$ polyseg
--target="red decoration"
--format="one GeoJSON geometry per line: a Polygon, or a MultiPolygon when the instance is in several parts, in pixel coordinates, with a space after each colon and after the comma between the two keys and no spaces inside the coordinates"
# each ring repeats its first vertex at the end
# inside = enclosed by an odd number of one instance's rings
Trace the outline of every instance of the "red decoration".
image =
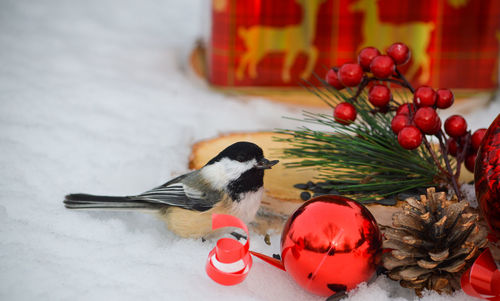
{"type": "Polygon", "coordinates": [[[405,64],[409,61],[411,54],[410,50],[406,44],[402,43],[394,43],[388,48],[387,53],[394,61],[397,65],[401,65],[405,64]]]}
{"type": "Polygon", "coordinates": [[[455,139],[454,138],[450,138],[447,143],[448,151],[448,152],[451,156],[456,157],[458,152],[458,145],[455,139]]]}
{"type": "Polygon", "coordinates": [[[433,106],[436,102],[437,98],[437,94],[436,93],[431,87],[427,86],[422,86],[418,88],[417,88],[414,94],[414,103],[419,107],[429,107],[433,106]]]}
{"type": "Polygon", "coordinates": [[[487,248],[476,260],[470,269],[467,270],[462,276],[461,281],[461,285],[464,292],[471,296],[488,300],[496,301],[500,301],[500,270],[498,270],[489,248],[487,248]]]}
{"type": "Polygon", "coordinates": [[[482,213],[489,226],[491,233],[496,239],[500,239],[500,113],[487,130],[483,139],[477,154],[476,165],[474,173],[476,195],[482,213]]]}
{"type": "Polygon", "coordinates": [[[423,133],[427,134],[431,134],[436,131],[435,130],[437,126],[438,127],[440,119],[435,110],[431,107],[422,107],[417,110],[414,117],[414,121],[417,127],[422,130],[423,133]]]}
{"type": "Polygon", "coordinates": [[[314,0],[248,0],[244,1],[210,0],[208,6],[211,16],[211,24],[207,24],[206,48],[207,76],[211,84],[224,87],[247,86],[298,86],[302,77],[316,84],[314,74],[324,74],[324,66],[339,66],[344,63],[354,61],[358,50],[370,45],[384,51],[395,41],[404,42],[412,51],[410,61],[403,66],[401,71],[414,86],[425,84],[440,87],[494,90],[498,84],[498,54],[500,49],[496,33],[500,28],[500,2],[495,0],[469,1],[445,1],[435,0],[413,1],[386,0],[382,1],[368,0],[314,0]]]}
{"type": "Polygon", "coordinates": [[[370,71],[370,65],[372,61],[375,57],[379,56],[380,54],[379,50],[373,47],[367,47],[363,49],[359,52],[358,59],[358,63],[362,68],[365,71],[370,71]]]}
{"type": "Polygon", "coordinates": [[[387,106],[390,101],[392,96],[390,90],[387,86],[383,85],[375,85],[370,88],[368,98],[371,104],[377,107],[383,107],[387,106]]]}
{"type": "Polygon", "coordinates": [[[351,123],[356,119],[357,113],[355,107],[350,103],[346,102],[342,102],[337,105],[334,110],[334,117],[336,121],[342,124],[347,125],[351,123]]]}
{"type": "Polygon", "coordinates": [[[451,90],[447,89],[438,89],[436,92],[438,96],[436,103],[437,108],[444,109],[446,109],[450,107],[454,102],[454,96],[451,90]]]}
{"type": "Polygon", "coordinates": [[[358,85],[361,81],[363,76],[363,71],[360,65],[358,64],[343,64],[340,68],[338,72],[338,77],[341,83],[345,86],[350,87],[354,87],[358,85]]]}
{"type": "Polygon", "coordinates": [[[328,84],[332,86],[338,90],[345,88],[345,87],[340,81],[338,77],[338,73],[332,68],[327,72],[326,77],[325,79],[328,84]]]}
{"type": "MultiPolygon", "coordinates": [[[[237,240],[230,238],[222,238],[217,241],[217,245],[209,254],[206,265],[206,272],[211,279],[220,284],[225,285],[234,285],[243,281],[246,277],[252,265],[252,259],[249,252],[249,241],[248,239],[244,245],[237,240]]],[[[236,227],[245,231],[248,238],[249,236],[248,229],[244,223],[236,217],[229,215],[224,215],[214,214],[212,217],[212,229],[214,230],[225,227],[236,227]]]]}
{"type": "MultiPolygon", "coordinates": [[[[353,289],[360,283],[370,279],[380,261],[382,240],[381,234],[374,218],[368,210],[358,202],[344,197],[327,195],[312,199],[302,205],[288,220],[281,237],[281,261],[253,251],[249,251],[249,240],[244,245],[232,238],[223,238],[218,241],[216,246],[209,254],[206,266],[206,271],[210,278],[222,285],[234,285],[243,281],[252,265],[251,254],[279,268],[287,271],[301,287],[310,292],[318,295],[329,296],[342,291],[353,289]]],[[[249,238],[247,228],[238,218],[228,215],[213,214],[213,230],[224,227],[236,227],[244,230],[249,238]]]]}
{"type": "Polygon", "coordinates": [[[397,134],[405,127],[409,125],[410,125],[411,122],[409,116],[405,114],[399,114],[395,115],[391,122],[391,128],[394,133],[397,134]]]}
{"type": "Polygon", "coordinates": [[[408,115],[409,115],[409,111],[411,107],[412,112],[415,112],[415,109],[413,104],[405,103],[406,104],[401,104],[398,108],[396,112],[397,115],[401,114],[408,115]]]}
{"type": "Polygon", "coordinates": [[[386,55],[382,55],[375,57],[372,61],[370,65],[370,70],[373,74],[375,77],[380,78],[382,79],[387,78],[393,73],[395,69],[395,65],[393,59],[390,57],[386,55]]]}
{"type": "Polygon", "coordinates": [[[298,284],[308,291],[323,296],[329,296],[339,291],[354,289],[359,283],[369,280],[374,273],[381,256],[381,234],[374,218],[366,208],[357,202],[341,196],[320,196],[305,203],[290,217],[286,224],[281,238],[282,261],[285,268],[298,284]]]}
{"type": "Polygon", "coordinates": [[[473,134],[471,138],[471,144],[473,148],[473,150],[477,152],[484,137],[487,130],[488,129],[482,128],[477,130],[473,133],[473,134]]]}
{"type": "Polygon", "coordinates": [[[467,123],[463,117],[459,115],[453,115],[449,117],[448,117],[446,121],[445,122],[445,130],[448,135],[452,137],[457,138],[462,136],[466,134],[467,128],[467,123]]]}
{"type": "Polygon", "coordinates": [[[399,131],[398,136],[398,141],[401,146],[406,149],[411,150],[417,148],[422,143],[423,137],[423,136],[421,132],[417,127],[411,125],[405,127],[399,131]]]}

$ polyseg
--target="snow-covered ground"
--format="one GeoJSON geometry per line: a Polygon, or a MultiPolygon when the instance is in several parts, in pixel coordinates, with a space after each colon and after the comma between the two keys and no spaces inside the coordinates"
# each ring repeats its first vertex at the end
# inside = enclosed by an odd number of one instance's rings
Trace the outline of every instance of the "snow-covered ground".
{"type": "MultiPolygon", "coordinates": [[[[83,1],[48,0],[1,0],[0,6],[0,300],[322,300],[303,291],[284,273],[257,259],[246,281],[234,287],[219,286],[207,277],[204,271],[206,257],[214,242],[176,238],[154,217],[140,213],[112,212],[77,212],[66,210],[61,203],[64,195],[71,192],[126,195],[142,192],[186,171],[190,146],[197,140],[213,137],[222,132],[269,129],[291,126],[282,116],[298,115],[300,111],[259,99],[243,101],[214,92],[189,72],[186,62],[187,54],[206,25],[201,24],[201,15],[205,14],[206,0],[158,0],[136,1],[89,0],[83,1]]],[[[415,298],[410,292],[382,277],[375,282],[351,293],[350,300],[399,300],[415,298]]],[[[273,235],[271,247],[264,244],[262,237],[253,233],[251,249],[268,254],[279,253],[279,234],[273,235]]],[[[473,128],[488,126],[500,108],[497,101],[491,108],[472,115],[473,128]]],[[[424,300],[452,300],[452,298],[430,294],[424,300]]],[[[453,300],[468,300],[464,293],[458,293],[453,300]]]]}

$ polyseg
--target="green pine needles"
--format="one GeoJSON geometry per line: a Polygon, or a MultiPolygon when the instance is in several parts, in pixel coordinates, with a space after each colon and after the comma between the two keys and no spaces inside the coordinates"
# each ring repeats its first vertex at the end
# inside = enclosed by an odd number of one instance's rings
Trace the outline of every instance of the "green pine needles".
{"type": "MultiPolygon", "coordinates": [[[[324,181],[323,185],[363,202],[392,197],[401,192],[432,186],[446,186],[450,181],[440,167],[443,163],[443,157],[432,152],[432,148],[423,144],[415,150],[406,150],[399,145],[397,137],[391,129],[391,121],[395,114],[394,107],[386,113],[381,113],[368,102],[366,91],[361,93],[348,89],[344,92],[335,89],[319,78],[324,84],[324,89],[320,89],[308,83],[306,88],[320,98],[333,109],[338,102],[348,102],[354,105],[357,111],[356,122],[346,125],[336,122],[333,115],[304,112],[302,122],[322,128],[321,130],[313,129],[305,125],[296,130],[278,130],[279,133],[288,135],[288,138],[275,138],[279,141],[287,142],[289,147],[283,150],[284,157],[294,159],[292,163],[287,163],[286,166],[292,168],[314,168],[319,170],[319,176],[317,180],[324,181]],[[439,168],[435,161],[440,161],[439,168]]],[[[404,98],[401,93],[396,93],[394,99],[400,100],[404,98]]]]}

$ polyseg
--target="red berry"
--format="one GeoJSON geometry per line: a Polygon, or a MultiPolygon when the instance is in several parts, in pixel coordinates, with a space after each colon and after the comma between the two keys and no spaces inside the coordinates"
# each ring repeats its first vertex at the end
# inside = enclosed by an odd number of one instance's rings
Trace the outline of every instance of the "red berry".
{"type": "Polygon", "coordinates": [[[435,129],[438,126],[439,118],[436,112],[433,108],[429,107],[422,107],[417,110],[415,114],[414,119],[415,124],[423,133],[427,134],[431,134],[435,129]]]}
{"type": "Polygon", "coordinates": [[[398,134],[398,141],[401,146],[406,149],[411,150],[416,148],[421,144],[423,137],[422,133],[421,132],[417,127],[411,125],[403,128],[398,134]]]}
{"type": "Polygon", "coordinates": [[[466,156],[464,163],[465,163],[465,166],[469,171],[474,172],[475,163],[477,155],[475,152],[474,154],[470,154],[466,156]]]}
{"type": "Polygon", "coordinates": [[[380,54],[379,50],[373,47],[367,47],[363,49],[359,52],[358,59],[358,63],[362,68],[365,72],[370,70],[370,64],[375,57],[380,55],[380,54]]]}
{"type": "Polygon", "coordinates": [[[391,93],[390,89],[386,86],[382,85],[375,85],[370,88],[368,98],[371,104],[377,107],[385,107],[390,101],[392,96],[391,93]]]}
{"type": "Polygon", "coordinates": [[[456,138],[460,137],[466,134],[467,128],[467,124],[465,120],[462,116],[458,115],[452,115],[445,121],[445,125],[444,125],[446,133],[450,136],[456,138]]]}
{"type": "Polygon", "coordinates": [[[418,88],[417,89],[414,94],[414,103],[419,107],[429,107],[433,106],[436,102],[437,98],[437,94],[436,93],[431,87],[427,86],[422,86],[418,88]]]}
{"type": "Polygon", "coordinates": [[[351,123],[356,119],[357,113],[355,107],[351,104],[346,102],[342,102],[337,105],[334,110],[334,117],[336,121],[342,124],[347,125],[351,123]]]}
{"type": "Polygon", "coordinates": [[[474,151],[475,152],[477,152],[479,148],[487,130],[488,129],[482,128],[477,130],[473,133],[473,134],[471,138],[471,144],[474,151]]]}
{"type": "Polygon", "coordinates": [[[379,55],[373,59],[370,65],[370,70],[373,74],[375,77],[380,78],[382,79],[387,78],[392,75],[395,69],[395,65],[393,59],[390,57],[386,55],[379,55]]]}
{"type": "Polygon", "coordinates": [[[444,109],[448,108],[453,104],[454,100],[454,96],[451,90],[447,89],[439,89],[436,91],[437,95],[437,99],[436,104],[437,108],[444,109]]]}
{"type": "Polygon", "coordinates": [[[435,126],[428,134],[433,135],[437,135],[440,130],[442,126],[442,123],[440,118],[438,116],[438,121],[435,126]]]}
{"type": "Polygon", "coordinates": [[[327,83],[335,88],[335,89],[340,90],[346,87],[339,81],[338,74],[332,67],[327,73],[325,79],[327,83]]]}
{"type": "Polygon", "coordinates": [[[453,138],[450,138],[447,142],[448,152],[451,156],[456,157],[456,156],[458,152],[458,145],[457,141],[453,138]]]}
{"type": "Polygon", "coordinates": [[[394,117],[391,122],[391,128],[394,133],[397,134],[405,127],[411,124],[411,123],[410,119],[408,115],[401,114],[394,116],[394,117]]]}
{"type": "Polygon", "coordinates": [[[409,111],[411,107],[412,111],[416,110],[415,109],[413,105],[408,103],[405,103],[401,105],[397,108],[396,114],[402,114],[409,115],[409,111]]]}
{"type": "Polygon", "coordinates": [[[387,53],[394,61],[397,65],[401,65],[406,63],[409,61],[411,54],[410,50],[409,50],[408,46],[402,43],[394,43],[387,49],[387,53]]]}
{"type": "Polygon", "coordinates": [[[361,83],[363,75],[363,71],[360,65],[358,64],[354,64],[348,63],[341,66],[338,72],[338,77],[341,83],[344,85],[348,87],[352,87],[356,86],[361,83]]]}

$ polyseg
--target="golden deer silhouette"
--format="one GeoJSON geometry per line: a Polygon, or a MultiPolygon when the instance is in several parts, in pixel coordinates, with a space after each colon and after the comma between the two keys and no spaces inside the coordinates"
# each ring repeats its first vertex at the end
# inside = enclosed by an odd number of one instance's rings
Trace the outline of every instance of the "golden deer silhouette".
{"type": "Polygon", "coordinates": [[[428,82],[430,75],[430,58],[427,53],[427,49],[434,26],[431,22],[410,22],[402,24],[394,24],[381,21],[378,13],[377,0],[360,0],[349,6],[352,12],[364,11],[364,19],[362,29],[363,41],[359,49],[371,46],[384,50],[394,42],[402,42],[408,45],[412,52],[413,61],[407,73],[407,78],[412,79],[421,67],[422,71],[417,81],[421,84],[428,82]]]}
{"type": "Polygon", "coordinates": [[[247,66],[249,75],[253,79],[257,77],[257,67],[258,63],[266,54],[274,52],[284,52],[285,56],[281,75],[283,82],[289,82],[291,78],[290,70],[297,56],[301,51],[308,55],[308,59],[307,64],[300,76],[305,79],[310,76],[315,65],[318,55],[318,50],[313,44],[315,37],[317,14],[320,4],[327,0],[294,0],[303,7],[303,17],[300,24],[281,27],[256,25],[247,28],[243,27],[238,27],[238,35],[244,42],[246,49],[239,62],[236,72],[236,76],[238,80],[242,80],[247,66]]]}

